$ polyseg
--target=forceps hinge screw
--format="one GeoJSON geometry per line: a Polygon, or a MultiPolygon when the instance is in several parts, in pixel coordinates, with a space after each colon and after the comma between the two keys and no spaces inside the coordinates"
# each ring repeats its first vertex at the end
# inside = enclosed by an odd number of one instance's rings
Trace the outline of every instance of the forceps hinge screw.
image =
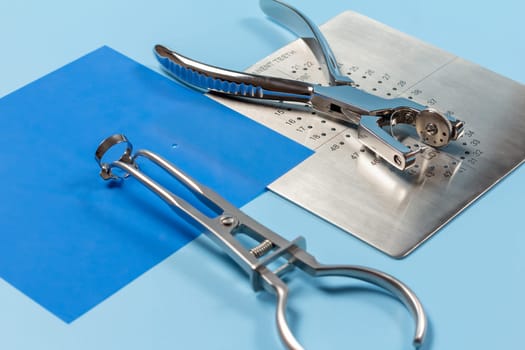
{"type": "Polygon", "coordinates": [[[236,222],[237,221],[236,218],[230,215],[224,215],[219,218],[219,220],[222,225],[229,227],[234,225],[236,222]]]}

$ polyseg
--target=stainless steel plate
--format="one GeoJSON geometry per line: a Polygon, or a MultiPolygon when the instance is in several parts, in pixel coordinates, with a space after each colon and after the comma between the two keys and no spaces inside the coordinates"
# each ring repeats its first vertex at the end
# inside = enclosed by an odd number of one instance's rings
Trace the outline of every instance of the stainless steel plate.
{"type": "MultiPolygon", "coordinates": [[[[494,73],[353,12],[345,12],[321,27],[330,43],[343,71],[350,75],[361,89],[386,97],[402,96],[453,114],[467,123],[465,137],[441,150],[429,148],[418,155],[416,166],[402,173],[377,159],[362,147],[354,130],[314,114],[305,106],[300,112],[285,105],[263,106],[226,99],[217,99],[228,106],[316,151],[314,155],[270,185],[271,190],[354,235],[389,255],[400,258],[408,254],[503,177],[525,160],[525,86],[494,73]]],[[[327,84],[327,77],[304,42],[299,39],[249,68],[249,72],[327,84]]],[[[419,142],[404,130],[393,130],[411,148],[420,147],[419,142]]]]}

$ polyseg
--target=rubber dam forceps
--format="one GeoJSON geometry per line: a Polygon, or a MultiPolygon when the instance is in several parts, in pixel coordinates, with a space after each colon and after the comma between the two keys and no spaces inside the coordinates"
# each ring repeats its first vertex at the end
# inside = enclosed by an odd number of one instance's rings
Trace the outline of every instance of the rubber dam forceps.
{"type": "Polygon", "coordinates": [[[286,319],[286,308],[288,296],[288,287],[281,277],[296,267],[314,277],[333,276],[344,276],[368,282],[384,289],[402,302],[414,317],[416,325],[413,343],[416,347],[422,344],[426,333],[427,321],[423,307],[415,294],[399,280],[385,273],[366,267],[351,265],[326,265],[318,263],[315,258],[305,250],[305,240],[301,237],[289,241],[242,212],[212,190],[196,181],[162,157],[147,150],[133,151],[132,145],[124,135],[117,134],[104,139],[95,151],[95,157],[101,169],[100,176],[106,180],[121,180],[131,175],[166,202],[172,209],[204,230],[214,242],[218,244],[248,275],[254,291],[265,290],[277,296],[276,321],[279,334],[286,347],[295,350],[304,349],[292,333],[286,319]],[[211,217],[198,210],[182,198],[176,195],[142,172],[137,163],[140,157],[152,162],[182,184],[201,202],[217,216],[211,217]],[[119,159],[111,162],[105,162],[104,155],[117,144],[125,145],[125,151],[119,159]],[[239,240],[239,234],[247,235],[256,241],[251,249],[246,246],[246,242],[239,240]],[[283,262],[282,266],[274,270],[268,265],[283,262]],[[120,169],[120,174],[113,171],[114,167],[120,169]]]}
{"type": "Polygon", "coordinates": [[[313,110],[343,123],[357,125],[359,141],[367,148],[396,168],[402,170],[406,169],[414,165],[416,155],[426,147],[413,150],[399,141],[383,128],[389,126],[391,128],[397,124],[407,124],[415,128],[422,142],[433,147],[443,147],[462,136],[464,131],[464,122],[405,98],[386,99],[357,89],[351,79],[341,74],[336,60],[325,38],[313,22],[296,9],[278,0],[260,0],[260,6],[268,16],[302,37],[309,45],[318,60],[326,64],[331,86],[322,86],[294,80],[238,72],[212,66],[195,61],[165,47],[160,45],[155,46],[154,52],[163,69],[175,78],[192,87],[222,95],[255,99],[262,99],[304,103],[310,105],[313,110]]]}

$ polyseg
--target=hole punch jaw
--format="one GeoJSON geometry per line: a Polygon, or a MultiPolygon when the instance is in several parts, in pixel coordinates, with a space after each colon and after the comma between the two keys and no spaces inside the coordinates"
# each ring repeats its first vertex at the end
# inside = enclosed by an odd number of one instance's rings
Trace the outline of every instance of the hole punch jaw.
{"type": "Polygon", "coordinates": [[[361,121],[358,127],[358,137],[360,142],[370,150],[396,168],[400,170],[404,170],[412,167],[415,163],[416,159],[415,157],[419,150],[412,150],[402,143],[397,140],[383,129],[385,117],[367,116],[362,116],[361,121]]]}
{"type": "Polygon", "coordinates": [[[421,141],[430,146],[438,148],[446,146],[453,139],[454,129],[451,121],[444,115],[433,109],[425,109],[418,114],[415,120],[415,127],[417,132],[420,137],[421,141]]]}

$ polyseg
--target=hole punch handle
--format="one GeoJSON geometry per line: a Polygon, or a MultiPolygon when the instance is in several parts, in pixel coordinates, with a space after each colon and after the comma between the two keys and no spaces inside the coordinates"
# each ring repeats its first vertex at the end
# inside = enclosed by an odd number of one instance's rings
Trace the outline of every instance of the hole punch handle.
{"type": "Polygon", "coordinates": [[[326,39],[317,26],[304,14],[295,8],[281,1],[275,0],[260,0],[259,4],[264,13],[275,21],[301,37],[307,44],[315,55],[318,62],[323,62],[327,65],[330,85],[353,85],[354,81],[341,73],[336,59],[326,39]]]}
{"type": "Polygon", "coordinates": [[[249,98],[273,100],[280,100],[309,103],[313,92],[313,86],[308,83],[295,80],[265,76],[235,71],[217,67],[193,60],[165,47],[157,44],[154,48],[154,54],[164,70],[174,78],[187,85],[194,88],[205,91],[212,91],[222,95],[249,98]]]}

